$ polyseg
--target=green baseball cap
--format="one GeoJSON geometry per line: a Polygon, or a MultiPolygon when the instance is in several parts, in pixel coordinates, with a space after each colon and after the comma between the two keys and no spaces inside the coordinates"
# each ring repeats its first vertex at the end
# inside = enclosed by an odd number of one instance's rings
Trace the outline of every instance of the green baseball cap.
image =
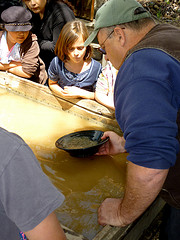
{"type": "Polygon", "coordinates": [[[87,39],[84,44],[84,46],[88,46],[95,38],[97,35],[98,31],[102,28],[108,27],[120,24],[126,23],[140,19],[144,18],[151,17],[151,14],[144,9],[142,5],[135,0],[109,0],[101,6],[98,10],[96,14],[95,19],[94,29],[93,31],[87,39]]]}

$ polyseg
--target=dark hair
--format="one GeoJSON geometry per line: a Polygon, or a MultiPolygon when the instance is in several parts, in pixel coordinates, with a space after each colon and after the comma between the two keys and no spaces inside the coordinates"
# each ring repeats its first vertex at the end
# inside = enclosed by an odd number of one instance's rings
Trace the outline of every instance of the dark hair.
{"type": "MultiPolygon", "coordinates": [[[[64,61],[68,59],[68,49],[76,42],[78,38],[82,35],[84,42],[88,38],[89,34],[87,29],[85,25],[82,21],[78,20],[74,20],[69,22],[64,25],[61,31],[58,39],[56,43],[55,49],[55,53],[59,58],[62,61],[64,61]]],[[[88,60],[91,58],[92,54],[92,50],[91,46],[87,46],[86,48],[86,52],[84,58],[84,60],[88,60]]]]}

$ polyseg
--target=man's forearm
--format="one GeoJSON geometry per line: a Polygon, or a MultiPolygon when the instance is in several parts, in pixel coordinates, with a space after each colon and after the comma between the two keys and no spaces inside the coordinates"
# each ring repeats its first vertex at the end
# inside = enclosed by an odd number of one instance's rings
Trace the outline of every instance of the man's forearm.
{"type": "Polygon", "coordinates": [[[123,199],[108,198],[103,201],[98,210],[98,220],[99,224],[104,225],[108,224],[109,225],[118,226],[122,227],[127,225],[131,223],[141,215],[155,199],[160,191],[167,176],[168,170],[161,170],[145,168],[134,164],[128,161],[127,172],[127,177],[125,189],[125,193],[123,199]]]}
{"type": "Polygon", "coordinates": [[[128,162],[127,170],[127,174],[126,187],[124,197],[120,206],[120,217],[125,226],[126,225],[132,222],[142,214],[155,199],[159,193],[163,185],[168,173],[168,172],[167,168],[166,170],[152,169],[139,166],[134,164],[130,162],[128,162]]]}

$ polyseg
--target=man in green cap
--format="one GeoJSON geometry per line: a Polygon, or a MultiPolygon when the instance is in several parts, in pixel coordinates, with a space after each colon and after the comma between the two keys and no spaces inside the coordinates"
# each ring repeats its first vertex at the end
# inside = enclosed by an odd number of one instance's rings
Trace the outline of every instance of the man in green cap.
{"type": "Polygon", "coordinates": [[[115,111],[117,121],[123,133],[123,138],[110,131],[104,133],[104,138],[109,136],[110,140],[99,150],[99,155],[112,154],[116,154],[125,151],[129,153],[127,157],[128,162],[124,197],[120,199],[109,198],[105,199],[98,210],[98,220],[101,225],[105,225],[124,226],[131,223],[141,215],[157,197],[159,193],[167,202],[167,208],[168,224],[165,228],[167,232],[162,234],[161,239],[166,239],[175,240],[180,239],[180,160],[178,135],[178,121],[177,114],[180,107],[180,30],[173,26],[166,24],[158,24],[152,19],[150,14],[135,0],[109,0],[96,12],[94,30],[85,43],[85,46],[89,45],[97,36],[102,52],[106,54],[106,58],[111,61],[114,67],[119,70],[116,81],[114,93],[115,111]]]}

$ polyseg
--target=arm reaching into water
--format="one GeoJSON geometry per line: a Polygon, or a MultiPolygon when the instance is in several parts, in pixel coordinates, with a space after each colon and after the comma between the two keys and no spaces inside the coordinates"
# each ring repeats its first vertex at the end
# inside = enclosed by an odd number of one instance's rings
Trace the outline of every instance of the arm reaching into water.
{"type": "Polygon", "coordinates": [[[141,215],[149,206],[155,199],[160,191],[163,185],[168,173],[168,169],[152,169],[143,167],[136,165],[129,161],[127,167],[126,187],[124,197],[118,199],[112,198],[108,198],[103,201],[100,206],[98,210],[98,220],[99,224],[104,225],[108,224],[110,225],[123,227],[131,223],[141,215]]]}
{"type": "Polygon", "coordinates": [[[119,153],[125,153],[126,151],[124,145],[125,147],[125,139],[114,132],[110,131],[106,131],[102,137],[102,139],[109,137],[109,141],[108,141],[104,144],[101,147],[96,155],[115,155],[119,153]]]}
{"type": "MultiPolygon", "coordinates": [[[[110,225],[123,227],[131,223],[141,215],[149,206],[155,199],[160,191],[163,185],[167,175],[169,169],[153,169],[142,167],[132,163],[133,162],[128,162],[127,169],[126,186],[125,193],[123,198],[108,198],[103,201],[100,206],[98,210],[98,223],[104,226],[108,224],[110,225]]],[[[106,131],[103,136],[102,139],[109,137],[109,141],[104,144],[100,149],[97,155],[107,155],[111,154],[114,155],[120,153],[126,152],[125,147],[125,139],[117,134],[111,131],[106,131]]]]}

